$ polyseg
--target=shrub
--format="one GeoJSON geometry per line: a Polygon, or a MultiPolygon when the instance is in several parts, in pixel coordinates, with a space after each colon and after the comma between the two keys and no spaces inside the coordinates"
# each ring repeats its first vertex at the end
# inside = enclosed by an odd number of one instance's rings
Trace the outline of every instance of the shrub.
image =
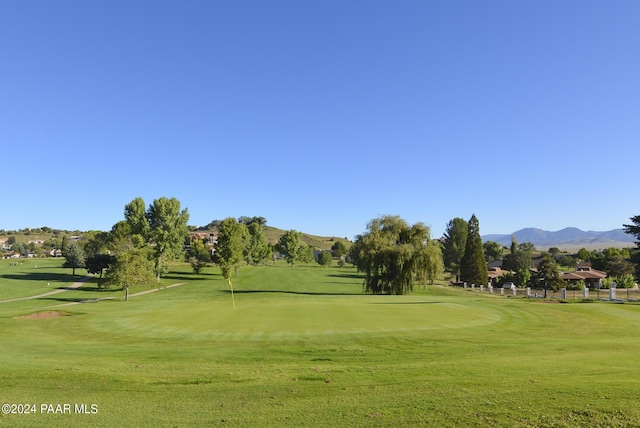
{"type": "Polygon", "coordinates": [[[576,282],[568,282],[566,288],[568,290],[583,290],[586,286],[584,280],[580,280],[576,282]]]}
{"type": "Polygon", "coordinates": [[[636,284],[635,283],[635,279],[633,275],[629,274],[625,274],[617,278],[616,283],[616,287],[619,288],[634,288],[636,284]]]}

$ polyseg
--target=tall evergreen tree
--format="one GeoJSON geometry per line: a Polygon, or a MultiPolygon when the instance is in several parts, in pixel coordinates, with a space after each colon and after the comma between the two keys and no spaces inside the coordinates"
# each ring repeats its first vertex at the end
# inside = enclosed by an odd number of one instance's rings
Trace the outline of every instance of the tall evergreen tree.
{"type": "Polygon", "coordinates": [[[640,278],[640,214],[630,218],[633,224],[624,224],[624,232],[628,234],[633,235],[636,239],[636,249],[631,255],[630,261],[634,263],[636,267],[636,271],[635,274],[636,278],[640,278]]]}
{"type": "Polygon", "coordinates": [[[475,285],[487,284],[488,280],[488,270],[486,261],[484,257],[484,252],[482,240],[480,235],[479,222],[474,213],[468,223],[468,237],[466,243],[464,255],[461,261],[460,273],[462,281],[475,285]]]}
{"type": "Polygon", "coordinates": [[[457,283],[460,279],[460,265],[465,252],[466,245],[468,234],[468,224],[463,218],[455,218],[448,222],[443,238],[443,256],[446,269],[450,272],[455,275],[457,283]]]}
{"type": "Polygon", "coordinates": [[[631,235],[635,237],[637,241],[636,242],[637,247],[640,248],[640,215],[638,215],[630,218],[633,224],[623,224],[624,232],[631,235]]]}

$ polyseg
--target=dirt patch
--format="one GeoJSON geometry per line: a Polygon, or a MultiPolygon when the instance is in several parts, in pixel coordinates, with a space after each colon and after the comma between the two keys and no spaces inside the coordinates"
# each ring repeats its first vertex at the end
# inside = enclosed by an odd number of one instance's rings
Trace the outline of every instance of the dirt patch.
{"type": "Polygon", "coordinates": [[[29,315],[21,316],[16,317],[16,319],[44,319],[60,317],[65,316],[69,316],[69,314],[67,313],[62,312],[58,311],[44,311],[46,312],[42,312],[34,313],[29,315]]]}

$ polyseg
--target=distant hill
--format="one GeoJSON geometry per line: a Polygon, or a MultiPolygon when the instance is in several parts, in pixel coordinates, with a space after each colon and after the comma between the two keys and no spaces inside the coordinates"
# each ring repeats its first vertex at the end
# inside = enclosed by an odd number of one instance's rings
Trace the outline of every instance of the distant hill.
{"type": "Polygon", "coordinates": [[[547,231],[536,228],[525,228],[510,234],[492,234],[482,236],[483,241],[495,241],[502,245],[507,246],[511,245],[511,236],[513,235],[518,243],[529,242],[533,243],[537,249],[547,249],[551,247],[556,247],[562,250],[568,250],[584,248],[589,249],[620,248],[633,247],[635,241],[634,237],[625,233],[623,229],[616,229],[608,231],[586,231],[573,227],[568,227],[557,231],[547,231]]]}
{"type": "MultiPolygon", "coordinates": [[[[302,232],[301,235],[301,241],[319,250],[330,250],[336,241],[342,241],[348,249],[352,244],[350,241],[343,238],[333,237],[323,237],[309,234],[302,232]]],[[[265,235],[267,242],[272,243],[278,242],[279,238],[285,234],[286,230],[281,229],[269,226],[265,226],[264,229],[265,235]]]]}

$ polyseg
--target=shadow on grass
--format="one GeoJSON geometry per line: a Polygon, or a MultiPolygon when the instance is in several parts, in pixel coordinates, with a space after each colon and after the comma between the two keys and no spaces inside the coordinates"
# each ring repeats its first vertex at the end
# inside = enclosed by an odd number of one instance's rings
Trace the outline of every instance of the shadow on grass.
{"type": "MultiPolygon", "coordinates": [[[[234,290],[234,294],[248,294],[271,293],[291,294],[298,295],[327,296],[365,296],[365,293],[361,293],[335,292],[324,292],[302,291],[280,290],[234,290]]],[[[232,292],[229,290],[218,290],[222,293],[230,294],[232,292]]]]}
{"type": "Polygon", "coordinates": [[[59,273],[41,272],[29,272],[31,273],[17,274],[8,274],[0,275],[1,278],[11,279],[15,280],[38,281],[51,281],[68,282],[71,280],[77,280],[82,278],[85,276],[79,275],[63,274],[59,273]]]}
{"type": "Polygon", "coordinates": [[[72,288],[61,286],[56,289],[63,290],[67,290],[72,291],[77,290],[86,292],[111,293],[123,290],[121,287],[114,287],[104,288],[106,287],[100,288],[94,284],[93,286],[89,285],[87,286],[83,286],[76,288],[72,288]]]}
{"type": "Polygon", "coordinates": [[[111,296],[113,297],[99,298],[76,298],[54,297],[45,297],[39,298],[36,300],[47,301],[52,301],[64,303],[89,303],[109,301],[116,299],[121,296],[111,296]]]}
{"type": "Polygon", "coordinates": [[[420,302],[373,302],[370,304],[381,305],[414,305],[433,304],[440,304],[443,302],[431,301],[422,301],[420,302]]]}
{"type": "Polygon", "coordinates": [[[183,274],[176,273],[164,275],[160,278],[162,279],[174,280],[179,281],[202,281],[212,279],[210,278],[205,278],[202,276],[213,277],[218,277],[222,278],[221,274],[204,273],[196,274],[183,274]]]}
{"type": "Polygon", "coordinates": [[[353,279],[364,279],[365,277],[365,275],[361,274],[329,274],[328,277],[346,278],[353,279]]]}

